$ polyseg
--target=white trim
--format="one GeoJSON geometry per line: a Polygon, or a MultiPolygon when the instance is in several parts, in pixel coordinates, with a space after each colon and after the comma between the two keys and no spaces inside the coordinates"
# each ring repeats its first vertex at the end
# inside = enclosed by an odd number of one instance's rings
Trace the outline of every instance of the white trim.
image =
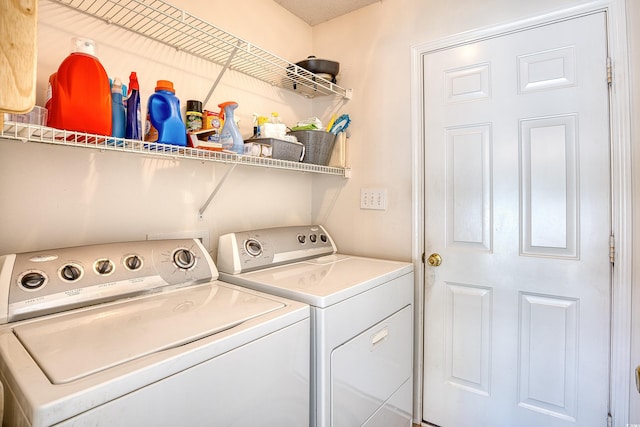
{"type": "Polygon", "coordinates": [[[425,251],[424,242],[424,165],[422,113],[422,95],[423,91],[422,76],[422,52],[413,48],[411,62],[411,114],[412,166],[412,258],[414,266],[414,364],[413,378],[414,382],[414,395],[413,411],[414,423],[420,423],[422,419],[423,356],[424,295],[424,264],[422,260],[422,255],[425,251]]]}
{"type": "Polygon", "coordinates": [[[612,281],[611,388],[611,411],[614,427],[626,427],[629,422],[629,408],[631,373],[631,328],[632,296],[632,209],[633,205],[630,101],[629,62],[626,19],[626,0],[612,0],[609,9],[609,44],[613,70],[613,80],[611,101],[612,133],[612,229],[616,239],[616,259],[612,281]]]}
{"type": "Polygon", "coordinates": [[[411,121],[413,161],[412,184],[412,226],[414,239],[412,243],[412,256],[415,267],[416,293],[416,324],[414,391],[414,422],[420,423],[422,419],[423,334],[424,288],[424,265],[420,259],[426,249],[424,243],[424,177],[422,81],[422,57],[428,53],[503,35],[528,28],[603,10],[607,12],[608,22],[609,50],[613,65],[613,86],[611,99],[612,135],[611,147],[612,165],[612,230],[616,238],[616,259],[612,281],[611,320],[612,324],[611,343],[611,413],[613,417],[613,427],[625,427],[629,422],[631,328],[632,250],[632,174],[629,63],[626,18],[626,0],[598,0],[578,6],[553,11],[525,19],[457,34],[449,37],[411,46],[411,121]]]}

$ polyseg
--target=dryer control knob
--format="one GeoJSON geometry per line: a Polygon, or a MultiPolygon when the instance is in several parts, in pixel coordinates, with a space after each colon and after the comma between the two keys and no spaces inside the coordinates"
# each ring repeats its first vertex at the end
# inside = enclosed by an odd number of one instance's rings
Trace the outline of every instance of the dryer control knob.
{"type": "Polygon", "coordinates": [[[263,250],[261,243],[257,240],[253,239],[248,239],[245,243],[244,247],[246,251],[250,256],[255,257],[259,256],[262,254],[263,250]]]}

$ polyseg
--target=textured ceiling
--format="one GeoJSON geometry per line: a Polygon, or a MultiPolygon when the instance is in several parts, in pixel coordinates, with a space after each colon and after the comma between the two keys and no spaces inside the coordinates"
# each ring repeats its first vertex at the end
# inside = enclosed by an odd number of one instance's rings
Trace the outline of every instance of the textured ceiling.
{"type": "Polygon", "coordinates": [[[312,26],[332,19],[381,0],[273,0],[277,3],[312,26]]]}

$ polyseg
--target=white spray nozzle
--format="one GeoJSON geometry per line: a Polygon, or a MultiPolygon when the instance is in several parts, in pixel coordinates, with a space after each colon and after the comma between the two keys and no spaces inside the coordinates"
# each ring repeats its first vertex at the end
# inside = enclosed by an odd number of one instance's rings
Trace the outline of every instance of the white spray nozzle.
{"type": "Polygon", "coordinates": [[[120,78],[118,77],[117,77],[113,79],[112,90],[113,93],[117,93],[122,91],[122,83],[120,78]]]}
{"type": "Polygon", "coordinates": [[[96,56],[96,45],[94,41],[90,39],[86,38],[77,37],[72,39],[72,52],[77,53],[82,53],[87,54],[92,56],[96,56]]]}

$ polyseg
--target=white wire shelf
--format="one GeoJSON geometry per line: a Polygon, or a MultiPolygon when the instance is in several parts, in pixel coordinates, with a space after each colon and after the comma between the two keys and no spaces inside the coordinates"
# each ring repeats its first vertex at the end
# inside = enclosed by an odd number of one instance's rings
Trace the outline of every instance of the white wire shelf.
{"type": "Polygon", "coordinates": [[[344,88],[264,50],[172,5],[161,0],[53,0],[59,3],[97,18],[204,59],[225,66],[229,62],[229,69],[243,73],[278,87],[284,88],[310,98],[321,95],[338,95],[350,100],[352,91],[344,88]]]}
{"type": "Polygon", "coordinates": [[[351,170],[342,168],[244,155],[164,144],[152,143],[141,141],[77,132],[68,131],[31,124],[5,121],[0,136],[1,138],[26,142],[78,147],[88,149],[131,153],[154,157],[167,157],[179,159],[190,159],[205,162],[211,162],[272,168],[341,176],[347,178],[351,170]]]}

